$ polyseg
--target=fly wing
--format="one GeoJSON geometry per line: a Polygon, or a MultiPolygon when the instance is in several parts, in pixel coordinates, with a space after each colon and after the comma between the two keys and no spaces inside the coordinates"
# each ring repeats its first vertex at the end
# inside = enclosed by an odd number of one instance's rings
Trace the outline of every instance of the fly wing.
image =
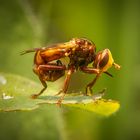
{"type": "Polygon", "coordinates": [[[41,57],[43,58],[48,62],[62,58],[67,56],[71,54],[72,51],[76,46],[72,44],[69,42],[65,43],[61,43],[52,45],[45,48],[42,48],[41,52],[40,53],[41,57]]]}

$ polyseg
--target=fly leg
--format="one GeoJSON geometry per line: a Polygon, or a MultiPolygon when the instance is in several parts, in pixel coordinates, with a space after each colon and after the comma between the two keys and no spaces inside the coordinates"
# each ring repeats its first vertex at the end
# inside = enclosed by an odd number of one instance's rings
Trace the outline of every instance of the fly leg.
{"type": "Polygon", "coordinates": [[[93,80],[93,81],[90,82],[86,87],[86,91],[85,95],[87,96],[89,94],[87,93],[92,94],[92,88],[95,84],[97,80],[100,76],[102,72],[101,73],[99,69],[97,69],[90,67],[82,67],[80,68],[83,72],[91,74],[96,74],[96,76],[93,80]]]}
{"type": "Polygon", "coordinates": [[[86,94],[84,95],[88,95],[88,91],[91,96],[92,92],[92,88],[95,84],[98,78],[100,77],[101,73],[100,73],[98,74],[97,74],[95,78],[94,77],[93,81],[90,82],[86,87],[86,94]]]}
{"type": "Polygon", "coordinates": [[[35,98],[37,98],[39,96],[46,90],[47,86],[46,82],[47,80],[51,81],[55,81],[57,79],[62,76],[62,73],[59,72],[63,72],[65,69],[66,71],[66,69],[65,65],[58,66],[57,64],[49,64],[49,63],[45,65],[40,65],[37,67],[36,65],[33,69],[33,70],[38,76],[43,86],[43,90],[42,88],[41,90],[38,94],[34,94],[30,97],[35,98]],[[53,71],[53,75],[51,75],[53,77],[49,78],[47,77],[51,76],[48,74],[50,74],[49,71],[53,71]]]}
{"type": "Polygon", "coordinates": [[[32,93],[31,98],[35,99],[39,96],[46,90],[47,86],[47,85],[44,79],[40,74],[39,77],[39,78],[43,86],[43,90],[42,88],[41,91],[37,94],[33,94],[32,93]]]}
{"type": "Polygon", "coordinates": [[[61,105],[62,101],[64,98],[68,89],[68,88],[70,81],[71,76],[74,71],[74,69],[73,68],[69,69],[66,75],[66,76],[63,87],[58,93],[57,95],[61,94],[62,92],[63,94],[60,98],[57,103],[59,106],[61,105]]]}

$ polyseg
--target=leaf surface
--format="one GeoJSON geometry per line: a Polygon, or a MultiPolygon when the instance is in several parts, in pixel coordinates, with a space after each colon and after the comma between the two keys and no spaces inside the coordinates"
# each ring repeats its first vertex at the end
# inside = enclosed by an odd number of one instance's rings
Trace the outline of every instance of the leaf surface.
{"type": "MultiPolygon", "coordinates": [[[[47,91],[38,98],[39,99],[34,99],[30,98],[33,93],[37,93],[42,87],[43,86],[33,81],[23,77],[17,75],[0,73],[0,111],[23,111],[37,109],[35,108],[41,107],[41,104],[52,105],[56,105],[58,108],[57,104],[58,100],[61,96],[47,95],[47,91]]],[[[118,101],[104,99],[102,98],[102,94],[98,94],[93,96],[84,96],[80,94],[74,93],[73,94],[67,95],[65,97],[63,101],[61,106],[70,107],[78,108],[99,114],[103,116],[108,116],[114,113],[120,108],[120,103],[119,105],[118,101]]],[[[56,93],[58,92],[54,87],[53,83],[50,88],[51,90],[48,92],[56,93]]]]}

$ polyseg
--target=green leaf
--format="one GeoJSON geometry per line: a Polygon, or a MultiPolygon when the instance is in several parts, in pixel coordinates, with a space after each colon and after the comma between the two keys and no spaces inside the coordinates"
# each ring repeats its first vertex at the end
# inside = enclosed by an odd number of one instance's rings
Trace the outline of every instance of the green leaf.
{"type": "MultiPolygon", "coordinates": [[[[52,96],[44,94],[49,91],[47,91],[43,94],[37,99],[33,99],[29,97],[34,93],[37,93],[42,87],[42,85],[34,82],[26,78],[16,75],[0,73],[0,111],[12,111],[21,110],[32,110],[36,108],[41,107],[41,104],[45,104],[49,105],[53,104],[57,107],[59,107],[55,104],[57,104],[58,100],[61,96],[56,96],[52,95],[52,96]]],[[[93,96],[84,96],[80,94],[74,94],[66,95],[65,99],[62,102],[62,106],[78,108],[96,113],[104,116],[108,116],[114,113],[119,109],[120,105],[117,101],[102,99],[102,94],[98,94],[93,96]]],[[[49,92],[55,93],[59,92],[51,85],[50,85],[51,90],[49,92]]],[[[54,83],[57,84],[57,83],[58,82],[54,83]]]]}

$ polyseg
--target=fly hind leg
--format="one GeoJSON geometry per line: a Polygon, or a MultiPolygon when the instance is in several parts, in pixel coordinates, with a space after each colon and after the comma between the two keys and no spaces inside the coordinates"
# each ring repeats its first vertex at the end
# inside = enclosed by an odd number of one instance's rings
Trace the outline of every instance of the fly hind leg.
{"type": "Polygon", "coordinates": [[[33,94],[32,93],[31,98],[35,99],[39,96],[46,90],[47,86],[47,83],[46,85],[45,79],[43,79],[40,75],[39,78],[43,86],[43,90],[42,88],[41,91],[37,94],[33,94]]]}
{"type": "Polygon", "coordinates": [[[38,94],[34,94],[33,93],[32,98],[36,98],[40,95],[46,90],[47,86],[46,81],[52,81],[52,82],[56,80],[64,75],[64,72],[66,68],[65,65],[59,65],[56,63],[50,63],[43,65],[35,66],[33,70],[38,76],[43,86],[43,90],[42,88],[41,90],[38,94]]]}

